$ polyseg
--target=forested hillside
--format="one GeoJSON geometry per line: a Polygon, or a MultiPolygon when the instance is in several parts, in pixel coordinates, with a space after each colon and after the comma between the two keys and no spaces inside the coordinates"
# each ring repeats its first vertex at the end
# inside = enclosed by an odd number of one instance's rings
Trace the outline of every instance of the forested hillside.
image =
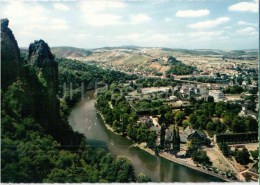
{"type": "Polygon", "coordinates": [[[73,106],[66,104],[71,100],[65,101],[64,98],[57,99],[59,89],[58,85],[68,81],[77,82],[84,81],[87,83],[96,75],[103,76],[103,79],[111,80],[111,74],[106,74],[103,70],[98,73],[98,69],[87,65],[83,70],[84,64],[80,70],[81,63],[60,60],[56,61],[47,43],[42,40],[36,41],[29,46],[28,58],[21,59],[19,48],[12,32],[8,27],[9,20],[5,19],[1,21],[1,41],[2,61],[1,66],[4,71],[1,76],[2,81],[1,102],[2,109],[1,114],[2,119],[1,126],[1,182],[29,183],[30,182],[38,183],[43,182],[132,182],[136,181],[133,168],[129,161],[125,158],[116,158],[103,149],[93,148],[88,146],[83,135],[73,131],[67,122],[66,116],[69,112],[68,107],[73,106]],[[77,71],[72,67],[80,69],[77,71]],[[58,72],[58,63],[60,66],[58,72]]]}

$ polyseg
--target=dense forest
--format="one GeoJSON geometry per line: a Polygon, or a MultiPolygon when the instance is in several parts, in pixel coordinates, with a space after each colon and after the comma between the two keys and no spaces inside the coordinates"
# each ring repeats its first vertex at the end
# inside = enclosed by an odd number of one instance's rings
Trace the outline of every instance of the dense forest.
{"type": "Polygon", "coordinates": [[[1,76],[2,81],[1,102],[2,109],[1,114],[2,119],[1,136],[1,182],[27,183],[32,182],[36,183],[45,182],[120,182],[151,181],[145,175],[141,174],[136,178],[133,167],[125,157],[116,158],[104,149],[94,148],[88,146],[83,135],[73,131],[66,119],[70,108],[74,104],[68,104],[69,101],[65,101],[65,96],[59,99],[57,97],[59,89],[57,84],[63,84],[63,82],[77,82],[84,81],[89,82],[93,76],[102,78],[109,82],[123,74],[116,74],[112,77],[113,72],[102,71],[92,66],[82,65],[78,62],[59,59],[57,63],[48,46],[43,40],[36,41],[30,45],[28,54],[26,58],[21,59],[18,45],[11,31],[8,27],[9,20],[5,19],[1,21],[1,29],[2,61],[1,66],[4,71],[1,76]]]}
{"type": "Polygon", "coordinates": [[[118,71],[110,70],[99,68],[97,66],[80,62],[80,61],[61,58],[57,58],[59,73],[59,97],[63,99],[70,109],[82,96],[82,90],[85,91],[89,89],[93,89],[100,85],[109,85],[113,82],[124,82],[130,80],[137,79],[137,75],[129,75],[118,71]],[[69,89],[70,84],[72,85],[72,89],[69,89]],[[72,94],[72,98],[70,98],[70,93],[72,94]],[[63,87],[66,86],[66,89],[63,87]]]}

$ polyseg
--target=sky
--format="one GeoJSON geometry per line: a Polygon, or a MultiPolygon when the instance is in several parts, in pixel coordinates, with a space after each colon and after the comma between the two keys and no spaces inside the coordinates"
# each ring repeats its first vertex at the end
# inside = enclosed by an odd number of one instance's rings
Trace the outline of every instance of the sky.
{"type": "Polygon", "coordinates": [[[110,46],[120,46],[133,45],[145,47],[162,47],[192,49],[222,49],[226,50],[235,49],[258,49],[259,43],[259,5],[259,0],[150,0],[62,0],[51,1],[43,0],[39,1],[35,0],[28,1],[5,0],[1,0],[0,13],[0,18],[9,18],[9,26],[12,30],[18,42],[19,47],[27,47],[35,40],[44,39],[51,47],[58,46],[70,46],[89,49],[110,46]]]}

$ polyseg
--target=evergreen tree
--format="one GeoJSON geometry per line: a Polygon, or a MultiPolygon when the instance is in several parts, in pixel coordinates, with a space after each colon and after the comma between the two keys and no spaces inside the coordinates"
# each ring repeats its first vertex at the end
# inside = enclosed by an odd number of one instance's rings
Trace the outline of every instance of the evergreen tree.
{"type": "Polygon", "coordinates": [[[178,126],[176,129],[176,125],[173,129],[173,135],[172,140],[173,150],[174,152],[178,152],[180,149],[180,139],[178,126]]]}
{"type": "Polygon", "coordinates": [[[166,128],[164,123],[163,122],[161,126],[160,139],[160,148],[163,149],[164,148],[165,140],[165,130],[166,128]]]}

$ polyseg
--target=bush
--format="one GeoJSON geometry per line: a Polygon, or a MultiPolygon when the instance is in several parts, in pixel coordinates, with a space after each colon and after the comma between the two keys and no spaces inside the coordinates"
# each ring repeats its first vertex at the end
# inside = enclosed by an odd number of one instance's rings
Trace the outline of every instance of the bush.
{"type": "Polygon", "coordinates": [[[205,151],[201,150],[200,150],[193,152],[192,157],[193,161],[204,165],[212,165],[212,163],[207,155],[205,151]]]}
{"type": "Polygon", "coordinates": [[[250,158],[250,155],[247,149],[243,148],[242,151],[237,151],[236,154],[235,158],[237,162],[243,165],[247,165],[250,161],[249,156],[250,158]]]}

